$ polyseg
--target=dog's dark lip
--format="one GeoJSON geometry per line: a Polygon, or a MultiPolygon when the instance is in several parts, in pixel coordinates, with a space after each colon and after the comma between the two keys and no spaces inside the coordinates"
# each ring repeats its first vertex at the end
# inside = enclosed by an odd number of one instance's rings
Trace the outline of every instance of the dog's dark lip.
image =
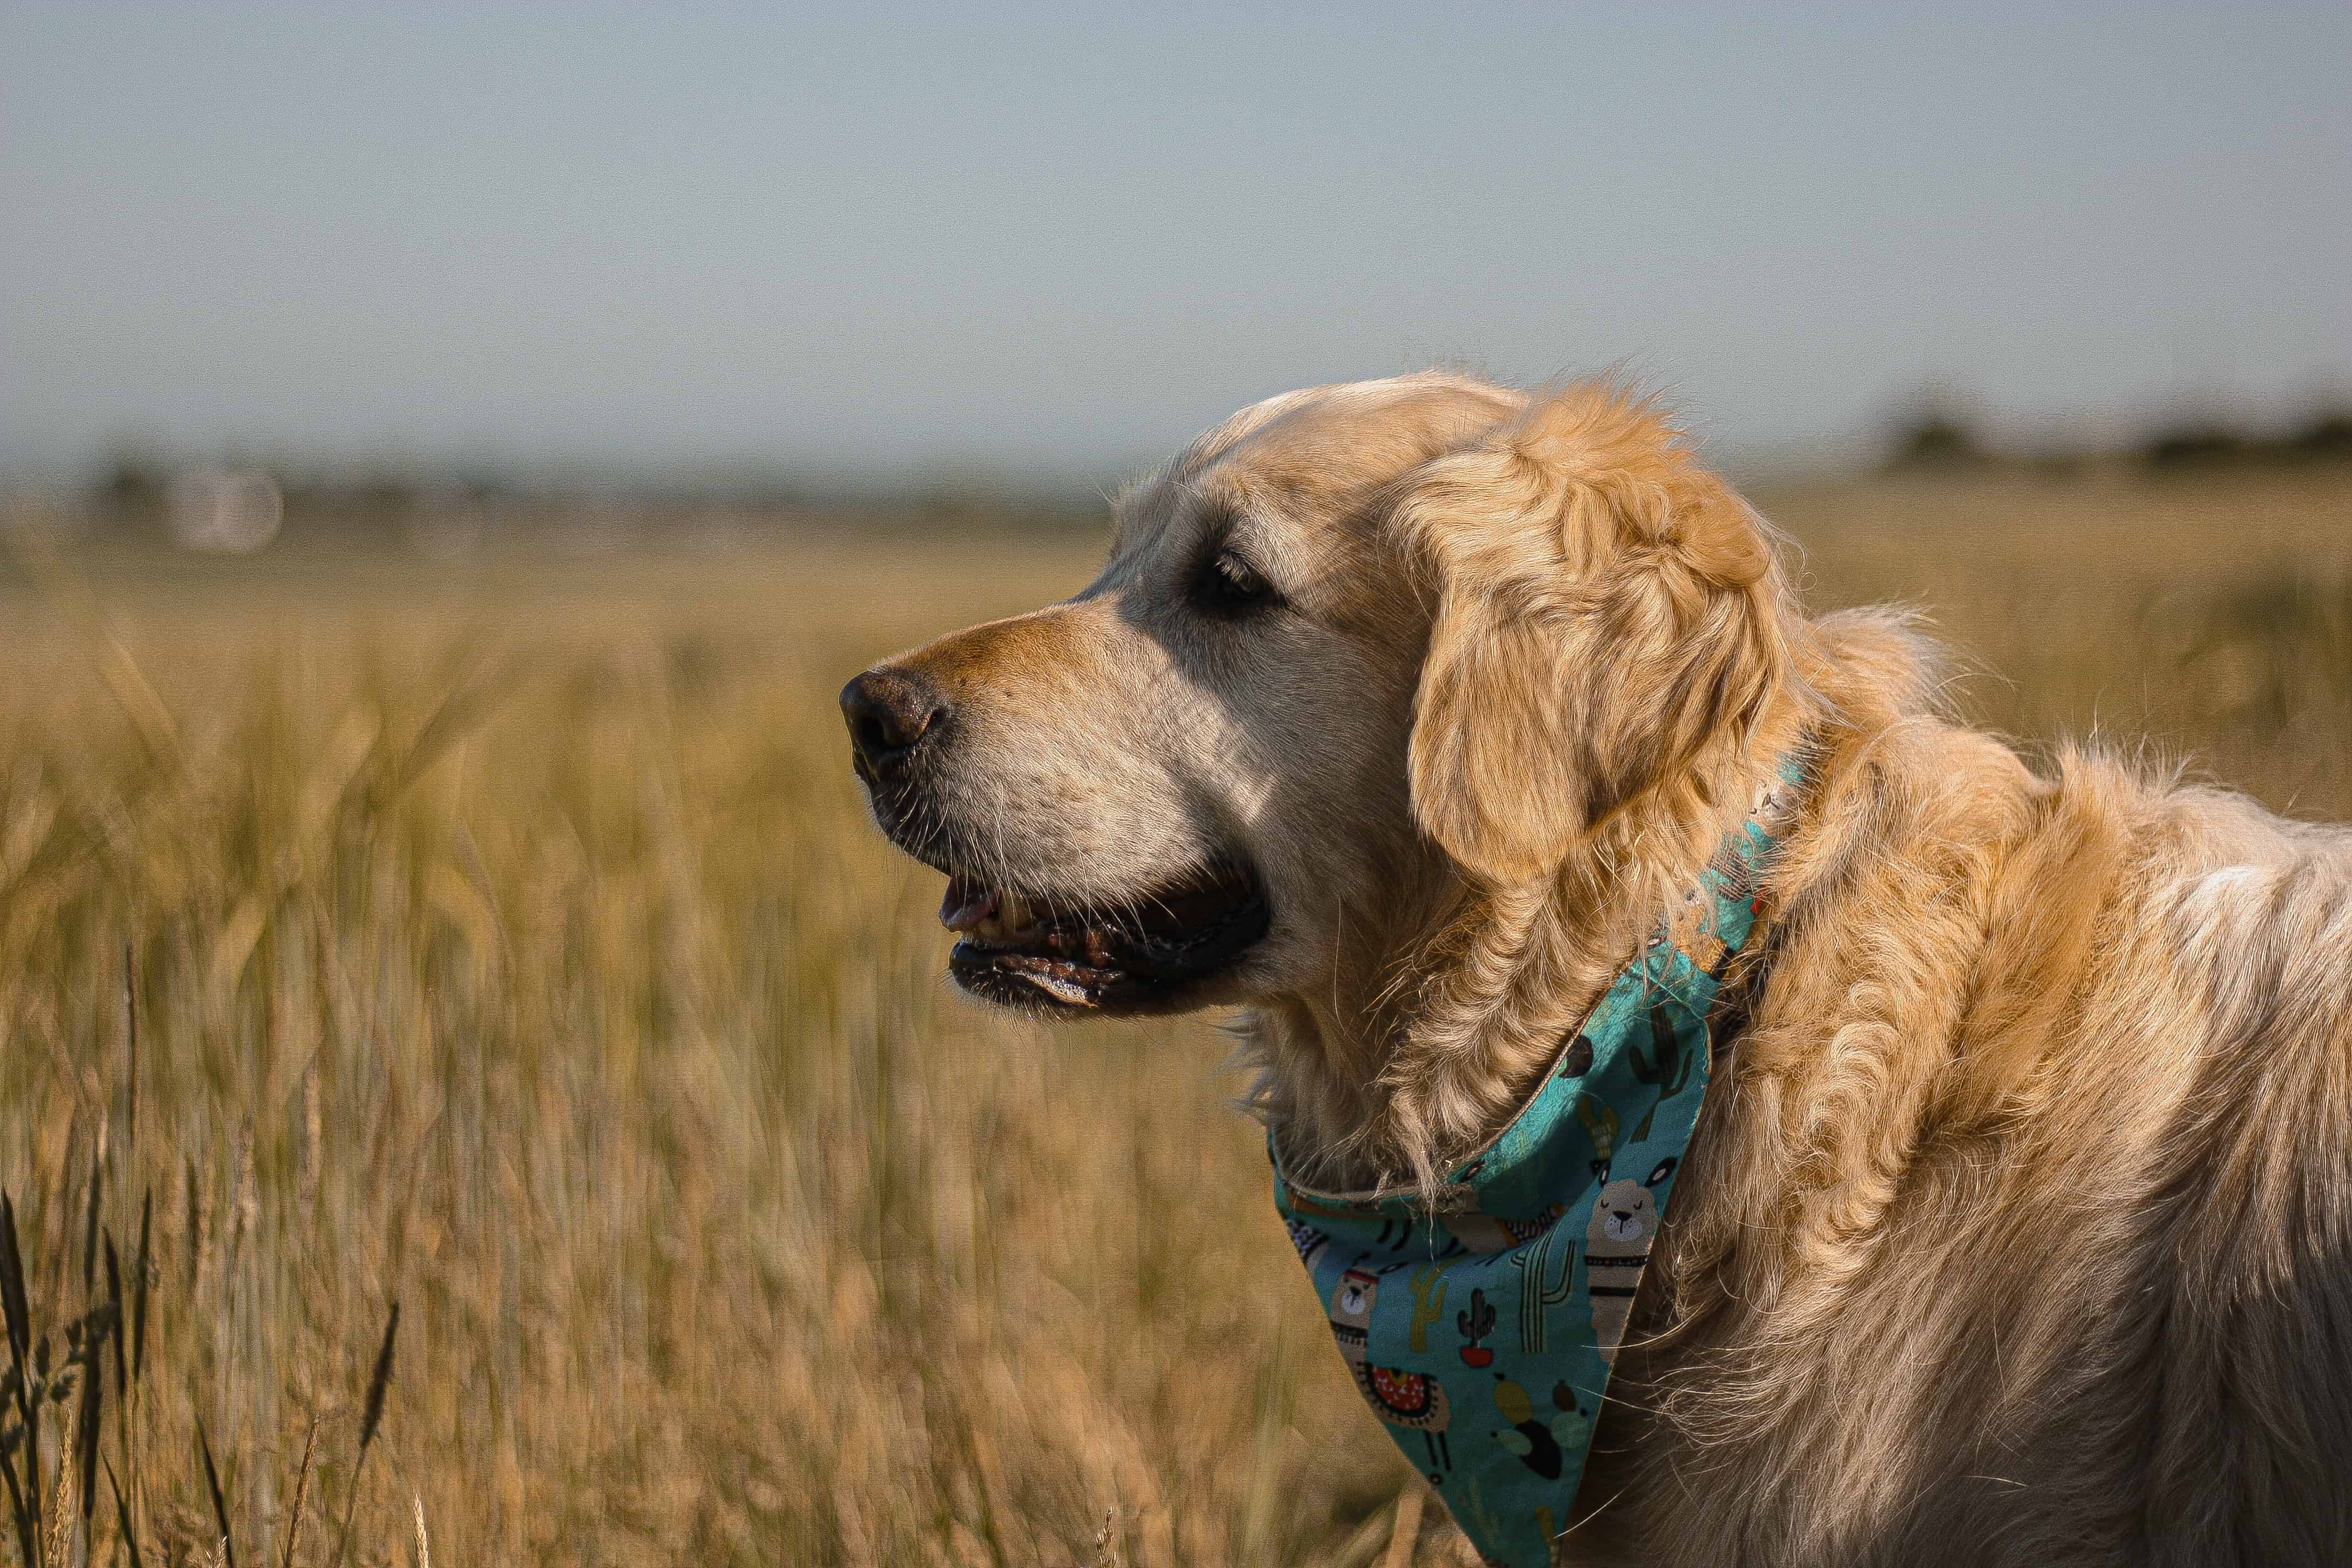
{"type": "MultiPolygon", "coordinates": [[[[1207,985],[1234,966],[1272,929],[1272,910],[1261,880],[1246,861],[1228,858],[1122,904],[1090,903],[1049,888],[1010,889],[1039,911],[1037,931],[1007,942],[1002,931],[963,931],[949,957],[950,974],[966,991],[985,1001],[1054,1016],[1180,1012],[1202,1004],[1207,985]]],[[[921,817],[907,808],[922,786],[912,779],[883,780],[853,751],[853,770],[865,785],[877,823],[898,850],[950,878],[951,889],[982,881],[956,861],[952,838],[918,826],[921,817]]]]}
{"type": "Polygon", "coordinates": [[[1120,904],[1085,906],[1047,895],[1031,897],[1041,911],[1019,931],[967,931],[950,954],[950,973],[964,989],[986,1001],[1059,1016],[1124,1014],[1180,1010],[1201,986],[1237,963],[1271,927],[1271,909],[1256,876],[1247,868],[1226,866],[1180,881],[1142,899],[1120,904]]]}

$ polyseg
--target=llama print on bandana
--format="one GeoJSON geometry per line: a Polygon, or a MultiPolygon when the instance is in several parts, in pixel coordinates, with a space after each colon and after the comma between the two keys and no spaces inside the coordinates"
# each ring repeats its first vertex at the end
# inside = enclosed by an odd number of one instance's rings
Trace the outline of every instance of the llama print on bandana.
{"type": "Polygon", "coordinates": [[[1594,1206],[1587,1229],[1586,1258],[1596,1346],[1612,1366],[1658,1225],[1658,1211],[1653,1190],[1670,1179],[1677,1162],[1671,1158],[1660,1162],[1644,1181],[1613,1180],[1605,1184],[1594,1206]]]}
{"type": "Polygon", "coordinates": [[[1440,1470],[1452,1468],[1446,1436],[1451,1413],[1444,1386],[1432,1375],[1368,1363],[1369,1331],[1381,1285],[1376,1274],[1352,1268],[1342,1275],[1330,1300],[1329,1321],[1341,1353],[1365,1399],[1382,1422],[1421,1432],[1425,1440],[1430,1464],[1440,1470]]]}

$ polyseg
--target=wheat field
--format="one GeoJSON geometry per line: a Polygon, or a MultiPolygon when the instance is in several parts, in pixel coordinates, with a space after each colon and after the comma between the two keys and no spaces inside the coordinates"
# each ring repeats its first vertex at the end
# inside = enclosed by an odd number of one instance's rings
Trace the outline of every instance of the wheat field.
{"type": "MultiPolygon", "coordinates": [[[[1213,1021],[1054,1029],[985,1016],[945,986],[937,876],[894,855],[869,827],[849,775],[834,693],[866,661],[942,629],[1067,594],[1090,574],[1095,538],[787,531],[756,546],[432,565],[295,542],[233,564],[59,545],[25,519],[0,563],[0,1157],[20,1265],[26,1385],[5,1391],[13,1557],[76,1564],[137,1561],[321,1564],[361,1563],[1334,1564],[1454,1562],[1453,1536],[1350,1389],[1269,1204],[1262,1137],[1232,1110],[1213,1021]],[[17,1395],[40,1416],[33,1460],[17,1395]]],[[[1759,499],[1801,544],[1816,607],[1895,597],[1921,607],[1965,652],[1962,710],[2032,745],[2087,733],[2231,781],[2301,816],[2352,816],[2352,480],[2317,474],[2154,479],[2106,474],[1787,485],[1759,499]]]]}

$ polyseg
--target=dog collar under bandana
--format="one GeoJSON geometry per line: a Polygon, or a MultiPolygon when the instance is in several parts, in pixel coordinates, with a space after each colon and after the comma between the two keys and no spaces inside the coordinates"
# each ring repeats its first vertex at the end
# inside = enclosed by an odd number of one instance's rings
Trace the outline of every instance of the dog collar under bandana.
{"type": "Polygon", "coordinates": [[[1287,1180],[1272,1141],[1275,1198],[1358,1387],[1395,1441],[1441,1493],[1488,1565],[1544,1568],[1566,1529],[1617,1348],[1702,1101],[1710,1067],[1709,1017],[1730,963],[1762,937],[1761,876],[1801,770],[1790,760],[1741,827],[1728,836],[1689,900],[1620,973],[1547,1068],[1539,1087],[1497,1137],[1454,1168],[1430,1203],[1408,1195],[1320,1193],[1287,1180]]]}

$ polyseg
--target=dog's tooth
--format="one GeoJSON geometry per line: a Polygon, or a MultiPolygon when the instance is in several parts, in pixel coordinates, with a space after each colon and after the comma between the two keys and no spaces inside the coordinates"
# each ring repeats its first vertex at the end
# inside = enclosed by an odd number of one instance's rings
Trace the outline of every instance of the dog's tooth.
{"type": "Polygon", "coordinates": [[[1020,893],[1008,891],[1000,894],[998,900],[999,916],[1007,929],[1015,931],[1025,930],[1032,922],[1032,914],[1028,901],[1020,893]]]}

